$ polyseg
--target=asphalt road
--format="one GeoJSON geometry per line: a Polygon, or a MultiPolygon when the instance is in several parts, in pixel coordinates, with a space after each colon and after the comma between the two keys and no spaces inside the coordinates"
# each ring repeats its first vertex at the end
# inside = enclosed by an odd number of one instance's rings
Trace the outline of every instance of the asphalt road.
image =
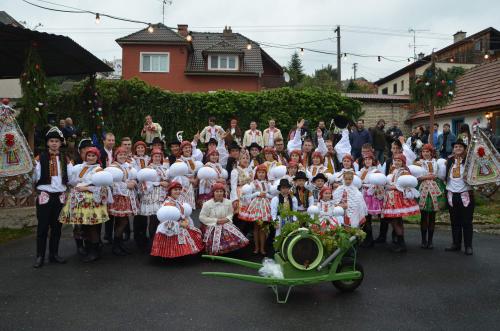
{"type": "MultiPolygon", "coordinates": [[[[365,277],[363,284],[353,293],[339,293],[330,282],[295,288],[287,304],[277,304],[271,290],[265,286],[241,281],[200,276],[202,271],[247,272],[244,268],[193,257],[170,261],[157,261],[138,253],[125,257],[114,257],[107,246],[102,260],[92,264],[80,263],[76,255],[70,231],[66,228],[59,252],[70,259],[66,265],[48,264],[38,270],[32,268],[35,244],[34,236],[15,241],[0,246],[0,330],[198,330],[330,330],[337,329],[352,330],[500,330],[500,236],[476,234],[474,240],[475,256],[469,257],[461,253],[447,253],[442,250],[449,243],[450,235],[447,229],[437,230],[434,251],[423,250],[418,247],[419,234],[417,229],[407,230],[408,253],[400,255],[392,253],[382,246],[360,252],[360,262],[364,265],[365,277]]],[[[253,259],[247,249],[236,256],[253,259]]]]}

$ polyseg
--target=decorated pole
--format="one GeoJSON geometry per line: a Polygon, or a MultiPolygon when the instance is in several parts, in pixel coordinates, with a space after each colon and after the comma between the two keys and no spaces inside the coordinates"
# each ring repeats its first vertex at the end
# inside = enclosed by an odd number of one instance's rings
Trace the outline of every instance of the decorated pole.
{"type": "MultiPolygon", "coordinates": [[[[429,126],[430,124],[430,129],[432,134],[429,134],[429,142],[433,147],[434,145],[434,135],[433,133],[435,120],[435,116],[434,101],[435,94],[433,93],[431,98],[430,101],[429,113],[430,121],[429,126]]],[[[435,61],[435,57],[434,52],[432,52],[431,59],[431,72],[432,72],[434,76],[436,71],[435,61]]],[[[434,91],[436,90],[435,81],[434,79],[433,84],[434,85],[432,90],[434,91]]]]}

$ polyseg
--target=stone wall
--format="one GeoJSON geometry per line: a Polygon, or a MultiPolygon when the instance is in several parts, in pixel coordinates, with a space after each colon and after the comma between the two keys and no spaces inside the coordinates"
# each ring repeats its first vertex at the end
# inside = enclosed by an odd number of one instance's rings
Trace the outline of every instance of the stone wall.
{"type": "Polygon", "coordinates": [[[405,122],[409,115],[409,105],[404,103],[376,102],[372,102],[362,101],[362,109],[365,113],[362,118],[365,122],[365,127],[367,128],[375,126],[380,119],[384,119],[386,123],[386,128],[392,127],[395,123],[402,131],[406,136],[411,130],[410,126],[405,124],[405,122]]]}

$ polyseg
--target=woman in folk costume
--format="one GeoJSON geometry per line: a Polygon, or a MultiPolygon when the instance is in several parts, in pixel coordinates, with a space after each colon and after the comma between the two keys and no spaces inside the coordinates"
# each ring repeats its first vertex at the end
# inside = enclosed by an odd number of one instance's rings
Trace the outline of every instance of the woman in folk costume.
{"type": "Polygon", "coordinates": [[[384,218],[391,222],[396,235],[396,241],[393,248],[393,251],[398,252],[402,252],[406,251],[406,247],[404,239],[404,232],[403,217],[418,215],[420,211],[417,203],[414,198],[407,198],[405,190],[396,185],[398,178],[404,175],[411,175],[406,165],[406,158],[402,153],[393,155],[392,161],[393,163],[392,167],[393,169],[388,177],[388,183],[386,186],[386,192],[382,212],[384,218]]]}
{"type": "Polygon", "coordinates": [[[298,206],[298,202],[295,196],[291,195],[291,185],[287,179],[282,178],[279,183],[278,188],[279,194],[271,199],[271,212],[273,220],[277,223],[275,226],[276,230],[275,235],[280,235],[281,230],[286,223],[296,222],[296,216],[284,216],[283,213],[285,211],[297,211],[298,206]]]}
{"type": "Polygon", "coordinates": [[[250,159],[248,152],[243,149],[240,154],[239,160],[236,168],[231,171],[230,185],[231,185],[230,199],[233,205],[234,213],[238,215],[238,218],[246,213],[248,206],[250,202],[249,197],[246,197],[242,192],[242,188],[243,186],[251,183],[253,179],[253,171],[249,165],[250,159]]]}
{"type": "Polygon", "coordinates": [[[185,215],[186,212],[185,207],[190,207],[181,201],[180,198],[182,191],[182,185],[178,182],[172,181],[167,189],[168,196],[163,205],[177,208],[180,213],[180,217],[175,220],[168,220],[159,224],[153,242],[151,253],[152,256],[157,256],[165,258],[174,258],[182,256],[197,254],[203,249],[203,241],[201,231],[195,227],[191,218],[185,215]]]}
{"type": "Polygon", "coordinates": [[[419,183],[418,189],[420,193],[419,204],[421,215],[421,234],[422,238],[421,247],[431,249],[433,248],[433,235],[435,226],[436,212],[446,207],[445,186],[441,179],[438,176],[438,164],[435,158],[435,148],[430,144],[424,144],[421,150],[421,159],[417,163],[423,168],[424,172],[423,176],[418,177],[419,183]]]}
{"type": "Polygon", "coordinates": [[[354,160],[350,154],[347,153],[343,155],[342,160],[342,168],[338,173],[337,171],[334,175],[336,182],[340,182],[343,180],[343,176],[344,172],[348,171],[349,172],[355,172],[354,164],[354,160]]]}
{"type": "Polygon", "coordinates": [[[267,171],[268,175],[270,181],[274,181],[276,178],[271,177],[271,169],[277,166],[281,165],[281,164],[278,160],[276,152],[274,148],[272,147],[266,147],[263,149],[264,159],[264,163],[267,167],[267,171]]]}
{"type": "Polygon", "coordinates": [[[109,215],[113,216],[115,225],[114,232],[113,246],[112,250],[113,254],[120,256],[130,254],[130,251],[124,246],[122,241],[123,233],[129,221],[127,217],[136,215],[138,212],[138,204],[136,196],[136,188],[137,182],[132,178],[130,173],[133,168],[130,164],[126,162],[127,158],[127,152],[124,148],[120,147],[115,150],[114,161],[110,166],[120,169],[123,173],[123,177],[121,181],[113,183],[112,191],[113,193],[113,203],[107,207],[109,215]]]}
{"type": "Polygon", "coordinates": [[[327,167],[324,166],[324,160],[321,152],[317,151],[315,151],[312,155],[312,164],[306,168],[306,173],[308,177],[312,180],[314,177],[320,173],[326,174],[328,171],[327,167]]]}
{"type": "Polygon", "coordinates": [[[150,161],[150,157],[146,154],[147,148],[147,144],[142,141],[137,141],[133,146],[133,157],[132,166],[138,171],[147,167],[150,161]]]}
{"type": "Polygon", "coordinates": [[[332,199],[335,204],[340,206],[345,210],[344,221],[344,225],[355,227],[359,227],[364,223],[367,212],[367,207],[362,194],[353,184],[354,172],[352,171],[345,171],[343,174],[343,185],[339,186],[333,193],[332,199]]]}
{"type": "Polygon", "coordinates": [[[384,187],[379,185],[374,185],[368,182],[369,174],[379,173],[382,175],[378,168],[378,162],[373,153],[371,152],[367,152],[363,159],[364,166],[357,172],[362,182],[362,192],[364,200],[367,206],[368,215],[366,217],[366,221],[363,228],[367,235],[362,246],[369,247],[373,246],[372,217],[375,216],[380,216],[382,212],[383,203],[385,191],[384,187]]]}
{"type": "Polygon", "coordinates": [[[305,169],[303,165],[302,164],[302,154],[301,150],[292,150],[289,155],[290,155],[290,162],[295,162],[298,166],[298,171],[305,171],[305,169]]]}
{"type": "Polygon", "coordinates": [[[334,215],[334,210],[336,206],[335,202],[332,199],[332,189],[325,186],[320,192],[320,199],[317,205],[320,211],[319,216],[320,225],[322,229],[334,229],[339,226],[343,226],[343,217],[338,217],[334,215]]]}
{"type": "Polygon", "coordinates": [[[149,239],[151,243],[159,223],[157,218],[156,213],[161,206],[166,198],[167,194],[166,190],[169,184],[168,175],[168,167],[164,162],[164,158],[163,151],[155,148],[151,152],[151,159],[147,167],[156,171],[158,181],[153,182],[149,181],[146,181],[139,184],[140,205],[138,214],[134,218],[134,238],[139,249],[145,252],[148,246],[148,239],[146,233],[147,231],[149,234],[149,239]],[[149,228],[148,225],[148,218],[149,220],[149,228]]]}
{"type": "Polygon", "coordinates": [[[205,245],[206,252],[211,255],[221,255],[247,246],[249,242],[245,235],[232,223],[233,213],[233,209],[231,201],[225,198],[226,191],[224,183],[214,183],[212,187],[213,198],[204,203],[201,211],[199,217],[204,235],[203,241],[205,245]]]}
{"type": "Polygon", "coordinates": [[[272,196],[270,193],[271,184],[267,178],[267,167],[263,164],[258,166],[255,172],[254,179],[250,185],[252,189],[250,196],[251,201],[246,212],[240,214],[239,218],[247,221],[254,222],[254,230],[253,230],[255,246],[254,253],[258,253],[265,254],[265,246],[267,234],[264,228],[264,223],[270,222],[272,219],[270,203],[272,196]]]}
{"type": "Polygon", "coordinates": [[[86,150],[84,157],[84,162],[73,167],[73,170],[68,183],[72,186],[69,197],[59,217],[59,221],[64,224],[70,224],[81,225],[86,239],[90,244],[87,248],[87,254],[83,259],[84,262],[92,262],[96,260],[100,257],[99,250],[100,231],[101,224],[109,220],[107,207],[108,199],[111,199],[111,190],[107,187],[102,187],[94,186],[92,180],[93,175],[103,170],[99,165],[100,153],[97,148],[92,147],[86,150]]]}
{"type": "Polygon", "coordinates": [[[188,202],[193,209],[197,208],[196,207],[195,198],[195,189],[198,185],[198,180],[195,175],[196,171],[196,161],[193,155],[193,147],[190,141],[183,141],[180,148],[181,150],[181,155],[178,160],[184,162],[188,167],[188,173],[185,177],[187,178],[187,182],[182,184],[183,188],[181,197],[180,199],[184,202],[188,202]]]}
{"type": "Polygon", "coordinates": [[[227,172],[219,162],[219,152],[215,149],[208,152],[206,156],[208,161],[205,163],[205,167],[209,167],[213,169],[217,174],[217,178],[205,178],[199,179],[199,194],[197,203],[200,208],[205,202],[209,200],[213,197],[212,193],[212,185],[216,183],[221,183],[225,185],[228,176],[227,172]]]}
{"type": "Polygon", "coordinates": [[[287,166],[287,172],[285,176],[283,178],[287,179],[292,187],[292,191],[293,191],[294,183],[294,178],[297,173],[299,170],[299,164],[294,161],[290,161],[287,166]]]}

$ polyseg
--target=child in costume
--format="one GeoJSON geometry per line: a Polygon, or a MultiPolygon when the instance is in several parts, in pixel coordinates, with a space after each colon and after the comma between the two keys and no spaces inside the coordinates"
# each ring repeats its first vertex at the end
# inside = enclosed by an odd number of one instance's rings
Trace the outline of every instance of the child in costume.
{"type": "Polygon", "coordinates": [[[292,150],[289,155],[290,155],[290,162],[295,162],[298,166],[298,171],[305,171],[305,169],[302,163],[302,154],[301,150],[292,150]]]}
{"type": "Polygon", "coordinates": [[[289,161],[287,167],[287,173],[283,178],[287,179],[292,187],[292,191],[293,191],[294,183],[294,178],[297,173],[299,170],[299,164],[294,161],[289,161]]]}
{"type": "Polygon", "coordinates": [[[291,195],[291,187],[292,187],[287,179],[281,179],[278,186],[278,190],[280,193],[276,196],[272,198],[271,203],[271,212],[273,220],[276,222],[275,229],[276,230],[275,235],[280,235],[281,230],[285,224],[296,221],[295,216],[283,216],[283,211],[297,211],[298,206],[298,202],[295,196],[291,195]]]}
{"type": "Polygon", "coordinates": [[[265,246],[267,235],[265,227],[265,223],[269,223],[272,219],[270,203],[272,196],[270,192],[271,185],[267,178],[267,168],[263,163],[255,169],[255,176],[253,182],[250,184],[252,188],[252,192],[250,196],[251,201],[246,212],[240,215],[240,218],[247,221],[254,222],[254,230],[253,230],[255,246],[254,251],[255,254],[260,253],[266,256],[265,246]]]}
{"type": "Polygon", "coordinates": [[[87,248],[87,255],[83,257],[83,262],[92,262],[100,258],[99,241],[99,230],[102,223],[108,221],[109,217],[107,208],[108,198],[111,198],[111,190],[107,187],[98,187],[93,185],[92,180],[93,175],[103,170],[99,165],[100,153],[96,147],[91,147],[86,150],[84,157],[84,162],[73,167],[72,173],[70,177],[69,184],[72,186],[69,197],[59,216],[59,221],[64,224],[68,224],[81,225],[86,239],[89,244],[87,248]]]}
{"type": "Polygon", "coordinates": [[[323,187],[320,192],[319,200],[317,204],[320,211],[319,215],[319,219],[320,223],[322,229],[333,229],[339,226],[343,226],[343,217],[338,217],[334,216],[334,209],[336,206],[335,202],[332,199],[332,192],[331,188],[327,187],[323,187]]]}
{"type": "Polygon", "coordinates": [[[306,188],[310,190],[312,193],[314,200],[314,204],[317,204],[320,199],[320,192],[325,186],[325,185],[328,181],[327,176],[326,178],[325,174],[320,172],[312,178],[312,184],[310,184],[306,183],[306,188]]]}
{"type": "Polygon", "coordinates": [[[205,167],[209,167],[213,169],[217,174],[217,178],[211,179],[199,179],[199,187],[198,206],[202,206],[204,202],[210,200],[212,197],[212,185],[216,183],[221,183],[225,185],[227,177],[227,172],[219,162],[219,152],[215,149],[207,153],[206,157],[208,161],[205,163],[205,167]]]}
{"type": "Polygon", "coordinates": [[[392,224],[396,235],[396,241],[392,249],[395,252],[402,252],[406,251],[406,247],[404,239],[404,232],[403,217],[414,215],[418,215],[420,211],[417,203],[414,198],[406,196],[405,189],[400,188],[396,185],[398,177],[405,175],[411,175],[406,166],[406,158],[402,153],[393,155],[392,162],[393,163],[392,168],[393,169],[388,177],[389,181],[386,188],[382,213],[384,218],[392,224]]]}
{"type": "Polygon", "coordinates": [[[139,213],[134,217],[134,239],[139,249],[144,252],[148,250],[148,244],[147,231],[149,234],[149,241],[152,243],[157,227],[159,223],[156,214],[166,198],[167,194],[166,190],[169,184],[168,175],[168,164],[164,164],[164,158],[163,151],[155,148],[151,152],[151,159],[147,167],[156,171],[158,181],[153,182],[149,181],[142,182],[139,187],[140,203],[139,213]],[[148,218],[149,220],[149,227],[148,224],[148,218]]]}
{"type": "Polygon", "coordinates": [[[424,144],[421,150],[421,158],[418,162],[424,170],[424,174],[418,178],[419,182],[418,190],[420,191],[419,204],[421,215],[421,234],[422,238],[421,245],[422,248],[433,249],[433,235],[435,226],[436,212],[443,208],[446,204],[445,189],[444,184],[438,176],[438,164],[435,158],[435,150],[433,146],[429,144],[424,144]]]}
{"type": "Polygon", "coordinates": [[[297,198],[298,204],[297,210],[300,212],[304,212],[307,211],[308,207],[314,205],[314,198],[312,192],[306,188],[306,184],[308,179],[305,173],[301,171],[299,171],[294,178],[294,182],[295,186],[293,193],[296,198],[297,198]]]}
{"type": "Polygon", "coordinates": [[[147,167],[150,161],[150,157],[146,154],[147,149],[147,145],[142,141],[138,141],[133,145],[133,149],[132,166],[138,171],[142,169],[147,167]]]}
{"type": "Polygon", "coordinates": [[[262,162],[267,166],[268,175],[270,181],[273,181],[277,178],[273,178],[271,174],[271,170],[275,167],[281,165],[281,163],[277,160],[277,156],[274,148],[272,147],[266,147],[263,149],[264,159],[266,161],[262,162]]]}
{"type": "Polygon", "coordinates": [[[248,148],[248,149],[250,157],[250,167],[253,169],[257,168],[258,166],[264,162],[264,161],[261,154],[262,148],[260,145],[255,142],[253,144],[252,142],[248,148]]]}
{"type": "Polygon", "coordinates": [[[312,155],[312,163],[311,165],[307,167],[306,172],[307,176],[311,179],[315,177],[317,175],[321,173],[323,174],[328,172],[328,168],[324,166],[324,159],[321,152],[317,151],[315,151],[312,155]]]}
{"type": "Polygon", "coordinates": [[[123,244],[123,233],[129,221],[129,216],[135,216],[138,212],[138,204],[136,194],[136,188],[137,182],[132,178],[130,173],[133,168],[127,161],[127,151],[122,147],[115,149],[114,162],[110,165],[119,169],[123,172],[123,179],[119,182],[114,182],[112,187],[113,203],[107,206],[109,215],[114,217],[114,235],[112,253],[118,256],[123,256],[131,253],[123,244]]]}
{"type": "Polygon", "coordinates": [[[206,252],[211,255],[220,255],[245,247],[249,242],[248,240],[232,222],[233,214],[233,210],[231,201],[225,198],[225,185],[221,183],[214,183],[212,190],[213,198],[204,203],[199,218],[201,223],[203,224],[202,229],[204,236],[203,240],[206,252]]]}
{"type": "Polygon", "coordinates": [[[163,222],[159,224],[153,242],[151,253],[152,256],[156,256],[164,258],[174,258],[183,256],[196,254],[203,249],[203,241],[201,231],[195,227],[191,218],[185,216],[185,211],[184,204],[180,199],[182,192],[182,185],[174,181],[167,188],[168,196],[163,205],[178,208],[181,217],[177,220],[163,222]]]}
{"type": "Polygon", "coordinates": [[[381,216],[385,190],[383,186],[374,185],[368,182],[369,174],[381,173],[378,168],[378,162],[371,151],[366,153],[362,160],[363,167],[359,170],[358,175],[362,182],[362,192],[364,200],[367,206],[368,215],[366,217],[366,221],[363,227],[363,229],[367,234],[362,246],[370,247],[374,244],[373,240],[372,221],[373,216],[379,217],[381,216]]]}
{"type": "Polygon", "coordinates": [[[236,167],[231,172],[230,186],[231,185],[230,199],[233,205],[234,213],[238,215],[238,219],[241,215],[245,215],[250,202],[248,198],[243,195],[242,190],[242,186],[252,183],[253,173],[252,169],[249,165],[250,159],[248,152],[243,150],[240,154],[238,163],[236,167]]]}
{"type": "Polygon", "coordinates": [[[359,227],[364,223],[367,212],[367,207],[361,192],[353,184],[354,172],[346,170],[343,174],[343,185],[339,186],[333,193],[332,199],[335,205],[341,206],[345,210],[344,221],[344,225],[355,227],[359,227]]]}
{"type": "Polygon", "coordinates": [[[178,160],[184,162],[188,167],[188,173],[186,176],[187,182],[183,183],[183,188],[181,197],[181,201],[189,203],[194,210],[196,208],[195,197],[195,189],[198,185],[198,180],[195,175],[196,171],[196,160],[193,154],[193,147],[191,142],[187,141],[183,141],[180,146],[181,154],[178,160]]]}

